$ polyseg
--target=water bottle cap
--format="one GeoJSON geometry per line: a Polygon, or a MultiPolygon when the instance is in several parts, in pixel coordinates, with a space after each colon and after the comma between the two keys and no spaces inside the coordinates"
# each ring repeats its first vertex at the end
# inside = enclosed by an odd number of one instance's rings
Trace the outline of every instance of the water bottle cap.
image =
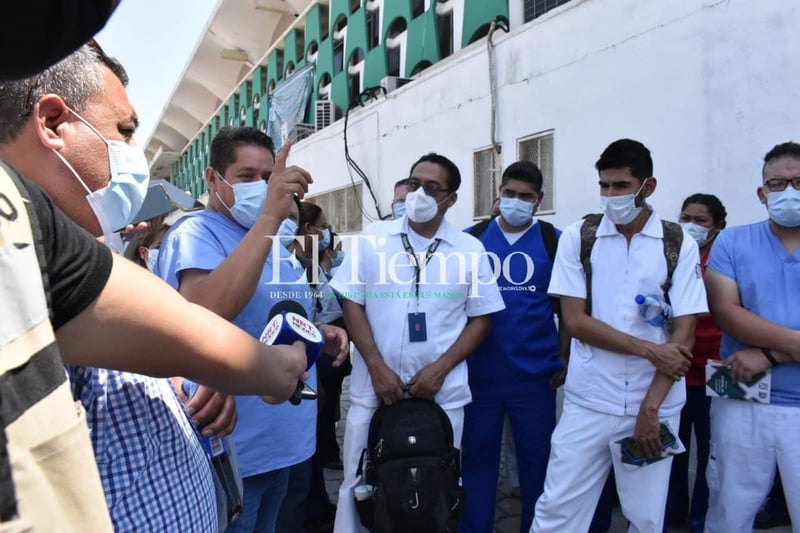
{"type": "Polygon", "coordinates": [[[645,296],[638,294],[635,298],[635,302],[638,304],[643,304],[645,301],[645,296]]]}

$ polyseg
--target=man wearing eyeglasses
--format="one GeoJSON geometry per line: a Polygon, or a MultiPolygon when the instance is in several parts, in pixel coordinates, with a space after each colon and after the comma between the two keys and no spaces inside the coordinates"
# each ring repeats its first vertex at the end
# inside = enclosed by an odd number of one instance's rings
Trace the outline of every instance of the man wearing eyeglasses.
{"type": "Polygon", "coordinates": [[[446,212],[456,203],[461,178],[457,166],[444,156],[432,153],[422,157],[412,165],[406,184],[409,192],[405,199],[406,213],[399,219],[371,224],[356,241],[330,285],[344,297],[343,310],[348,329],[358,350],[353,356],[350,389],[350,407],[347,417],[343,454],[344,480],[340,487],[335,532],[348,533],[363,531],[356,516],[352,490],[358,483],[356,472],[361,452],[366,445],[370,419],[380,403],[392,404],[404,398],[404,386],[413,397],[433,399],[445,410],[453,426],[455,447],[460,448],[464,406],[471,401],[465,360],[491,329],[491,314],[504,306],[483,247],[476,239],[452,227],[445,219],[446,212]]]}
{"type": "Polygon", "coordinates": [[[719,235],[709,258],[706,282],[712,315],[723,332],[720,357],[730,366],[735,380],[749,381],[756,374],[767,371],[771,372],[771,396],[769,404],[718,398],[711,400],[711,450],[707,472],[710,495],[706,532],[750,531],[755,516],[772,485],[776,462],[781,475],[790,515],[794,524],[800,523],[800,353],[800,313],[796,310],[800,299],[800,143],[788,142],[776,146],[765,155],[762,172],[763,184],[756,190],[761,203],[766,206],[769,219],[754,224],[727,229],[719,235]]]}

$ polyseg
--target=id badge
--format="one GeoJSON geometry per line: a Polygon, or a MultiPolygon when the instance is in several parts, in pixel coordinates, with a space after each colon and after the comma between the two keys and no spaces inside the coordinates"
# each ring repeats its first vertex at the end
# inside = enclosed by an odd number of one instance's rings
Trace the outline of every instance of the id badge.
{"type": "Polygon", "coordinates": [[[423,342],[427,341],[426,317],[424,312],[420,313],[408,313],[409,333],[409,342],[423,342]]]}

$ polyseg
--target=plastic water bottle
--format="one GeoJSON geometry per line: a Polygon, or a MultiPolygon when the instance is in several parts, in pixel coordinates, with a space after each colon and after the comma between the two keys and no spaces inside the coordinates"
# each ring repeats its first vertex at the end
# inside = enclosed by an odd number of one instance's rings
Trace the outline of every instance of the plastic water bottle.
{"type": "Polygon", "coordinates": [[[656,327],[663,327],[672,317],[672,310],[669,304],[666,303],[662,297],[655,295],[643,295],[639,294],[634,298],[639,307],[639,313],[649,325],[656,327]]]}

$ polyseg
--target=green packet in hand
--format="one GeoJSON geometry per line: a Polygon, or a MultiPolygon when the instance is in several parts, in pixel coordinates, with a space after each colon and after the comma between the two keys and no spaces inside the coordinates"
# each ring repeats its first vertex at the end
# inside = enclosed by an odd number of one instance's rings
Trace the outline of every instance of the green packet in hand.
{"type": "Polygon", "coordinates": [[[771,374],[769,370],[756,375],[749,381],[745,382],[741,381],[734,383],[731,374],[731,368],[719,361],[713,360],[708,360],[705,370],[706,384],[706,396],[742,400],[770,404],[771,374]]]}

